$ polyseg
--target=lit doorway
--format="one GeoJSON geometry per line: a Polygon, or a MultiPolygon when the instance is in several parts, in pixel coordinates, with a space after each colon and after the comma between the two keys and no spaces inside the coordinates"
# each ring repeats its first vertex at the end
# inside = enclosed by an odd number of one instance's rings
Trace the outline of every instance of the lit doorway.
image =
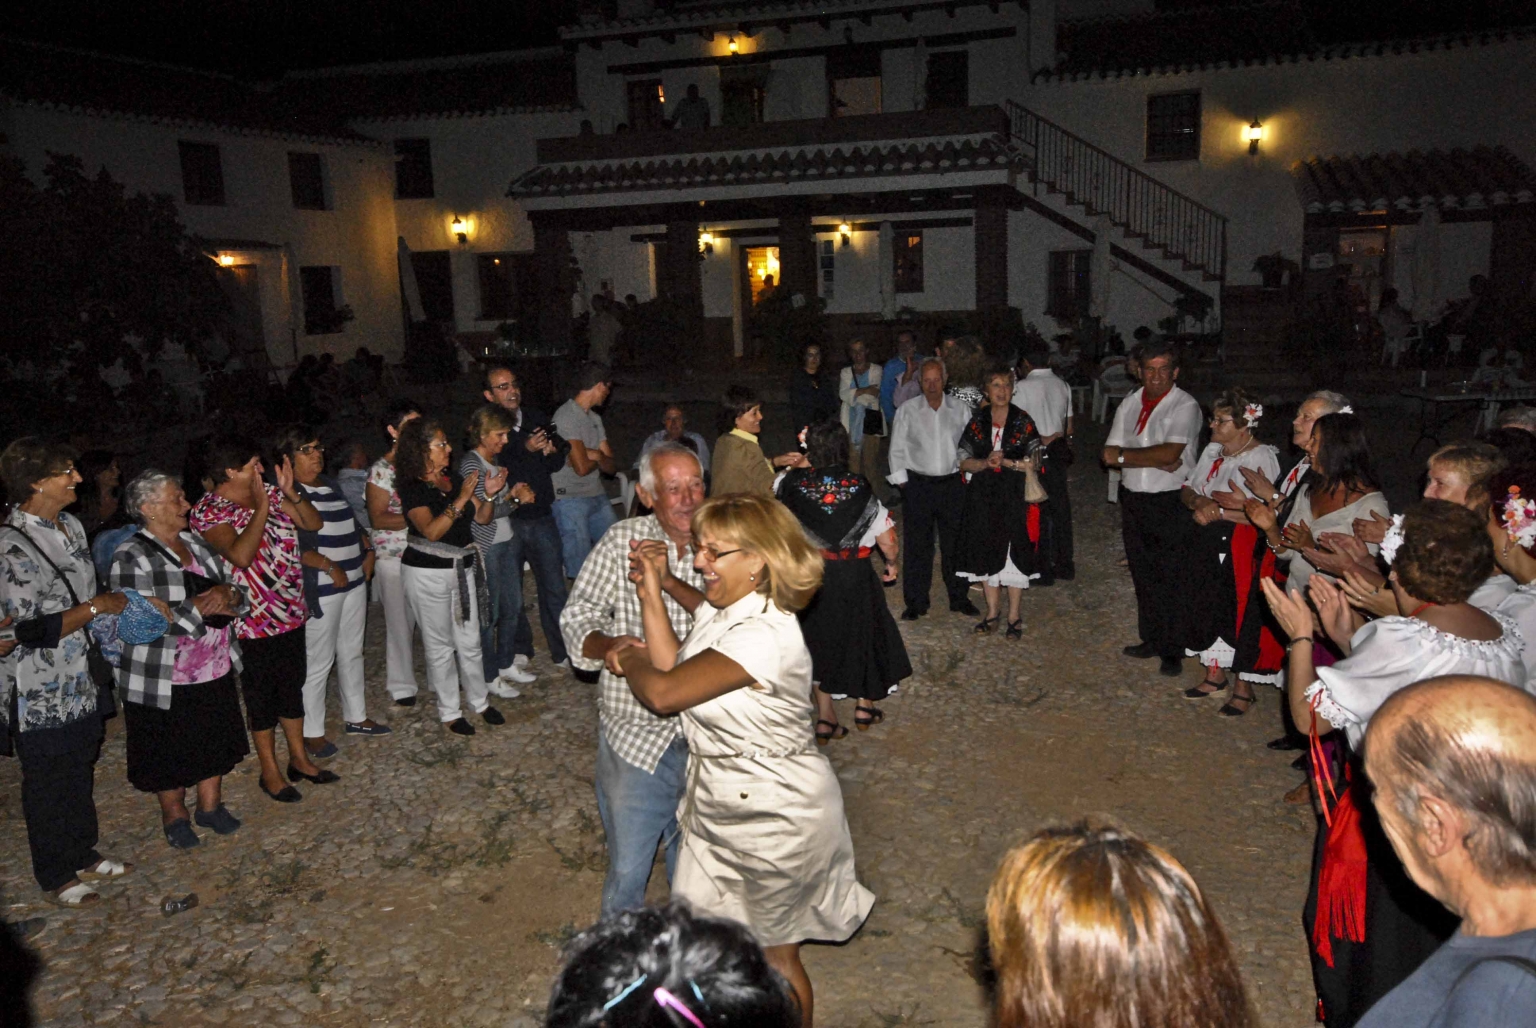
{"type": "Polygon", "coordinates": [[[750,290],[751,305],[756,306],[770,290],[775,291],[780,279],[779,247],[775,246],[743,247],[746,279],[750,290]]]}

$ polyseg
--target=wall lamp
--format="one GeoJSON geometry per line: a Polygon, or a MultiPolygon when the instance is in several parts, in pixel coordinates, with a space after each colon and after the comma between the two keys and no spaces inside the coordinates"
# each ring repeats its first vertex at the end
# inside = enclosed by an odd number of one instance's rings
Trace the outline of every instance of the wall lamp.
{"type": "Polygon", "coordinates": [[[730,54],[734,55],[739,53],[739,43],[737,37],[733,35],[728,39],[728,50],[730,54]]]}
{"type": "Polygon", "coordinates": [[[229,254],[220,254],[217,259],[218,263],[221,267],[230,267],[234,266],[236,260],[234,256],[229,254]]]}
{"type": "Polygon", "coordinates": [[[455,214],[450,225],[450,229],[460,245],[467,245],[470,229],[470,225],[467,219],[459,215],[455,214]]]}
{"type": "Polygon", "coordinates": [[[1249,142],[1249,155],[1257,155],[1259,151],[1259,145],[1264,136],[1264,126],[1256,119],[1244,129],[1243,138],[1249,142]]]}
{"type": "Polygon", "coordinates": [[[841,246],[845,248],[851,245],[851,226],[848,222],[839,223],[838,232],[841,238],[841,246]]]}
{"type": "Polygon", "coordinates": [[[699,239],[699,248],[701,253],[706,254],[712,254],[714,251],[714,245],[715,239],[711,232],[705,231],[700,234],[699,239]]]}

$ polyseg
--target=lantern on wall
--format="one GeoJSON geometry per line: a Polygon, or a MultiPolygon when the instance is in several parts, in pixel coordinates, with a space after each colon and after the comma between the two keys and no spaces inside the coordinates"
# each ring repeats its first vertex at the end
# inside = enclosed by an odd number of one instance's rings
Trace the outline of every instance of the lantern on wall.
{"type": "Polygon", "coordinates": [[[699,237],[699,249],[702,254],[712,254],[714,251],[714,244],[715,240],[713,234],[708,231],[703,231],[699,237]]]}
{"type": "Polygon", "coordinates": [[[467,218],[460,215],[454,214],[449,228],[461,246],[467,244],[471,226],[467,218]]]}
{"type": "Polygon", "coordinates": [[[734,55],[739,53],[739,43],[736,36],[732,35],[728,41],[728,50],[730,54],[734,55]]]}
{"type": "Polygon", "coordinates": [[[851,226],[848,222],[839,223],[838,232],[841,239],[841,246],[845,248],[851,245],[851,226]]]}
{"type": "Polygon", "coordinates": [[[1243,130],[1243,138],[1249,143],[1249,155],[1258,155],[1259,145],[1264,136],[1264,126],[1256,119],[1243,130]]]}

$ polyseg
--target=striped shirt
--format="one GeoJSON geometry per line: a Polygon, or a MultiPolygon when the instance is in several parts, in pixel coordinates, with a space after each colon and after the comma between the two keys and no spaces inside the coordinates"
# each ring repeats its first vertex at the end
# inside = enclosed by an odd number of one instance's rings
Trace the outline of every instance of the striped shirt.
{"type": "Polygon", "coordinates": [[[346,572],[347,584],[346,589],[337,589],[329,573],[323,571],[319,574],[317,596],[324,597],[349,591],[363,581],[362,567],[364,554],[360,541],[360,534],[350,505],[338,488],[334,488],[323,479],[318,479],[314,485],[299,484],[305,495],[320,514],[323,522],[321,530],[308,537],[316,540],[312,548],[346,572]]]}
{"type": "MultiPolygon", "coordinates": [[[[466,508],[465,514],[471,517],[471,528],[474,540],[482,550],[494,544],[509,541],[514,536],[510,516],[514,508],[509,490],[505,484],[493,503],[493,516],[490,522],[483,525],[473,519],[474,508],[466,508]]],[[[462,457],[458,466],[459,475],[463,478],[474,472],[479,473],[474,495],[481,501],[486,500],[485,483],[488,473],[499,470],[494,463],[485,459],[477,450],[471,448],[462,457]]]]}

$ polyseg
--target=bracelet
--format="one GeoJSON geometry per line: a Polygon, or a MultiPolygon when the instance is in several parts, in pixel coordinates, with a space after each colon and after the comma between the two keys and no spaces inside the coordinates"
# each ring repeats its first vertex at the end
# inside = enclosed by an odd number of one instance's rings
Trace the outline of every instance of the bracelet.
{"type": "Polygon", "coordinates": [[[1314,637],[1310,635],[1300,636],[1292,638],[1288,644],[1288,648],[1299,642],[1315,643],[1314,637]]]}

